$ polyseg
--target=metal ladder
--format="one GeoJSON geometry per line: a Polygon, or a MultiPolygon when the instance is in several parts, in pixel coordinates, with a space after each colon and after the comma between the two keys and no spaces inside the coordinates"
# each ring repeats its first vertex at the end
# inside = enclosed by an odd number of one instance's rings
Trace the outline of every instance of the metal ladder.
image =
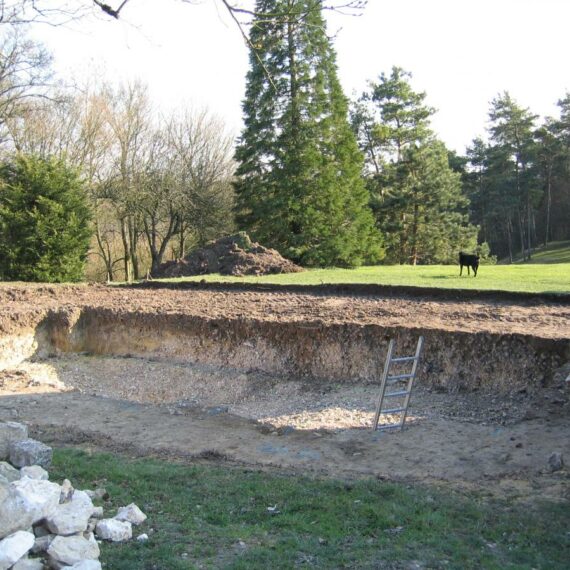
{"type": "Polygon", "coordinates": [[[420,336],[418,340],[416,351],[414,356],[404,357],[393,357],[394,347],[394,339],[390,340],[386,359],[382,376],[380,393],[373,425],[373,431],[379,430],[390,429],[403,428],[405,422],[414,380],[417,374],[419,363],[424,342],[424,337],[420,336]],[[390,369],[393,363],[405,363],[407,362],[413,362],[412,371],[406,374],[390,375],[390,369]],[[385,424],[378,427],[379,419],[381,414],[397,414],[401,414],[400,421],[393,424],[385,424]],[[385,398],[398,400],[403,398],[404,401],[392,408],[387,409],[383,409],[384,402],[385,398]],[[393,392],[386,392],[387,387],[396,384],[400,384],[406,380],[407,383],[405,388],[401,387],[393,392]]]}

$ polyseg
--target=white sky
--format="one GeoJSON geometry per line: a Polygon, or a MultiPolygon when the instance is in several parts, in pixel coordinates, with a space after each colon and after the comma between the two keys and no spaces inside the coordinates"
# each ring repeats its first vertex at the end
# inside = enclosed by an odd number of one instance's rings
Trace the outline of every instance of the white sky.
{"type": "MultiPolygon", "coordinates": [[[[484,135],[490,99],[507,89],[519,103],[539,115],[558,115],[556,103],[570,88],[570,0],[369,0],[365,14],[358,18],[337,16],[330,18],[329,32],[340,29],[335,40],[340,79],[348,96],[365,89],[367,81],[397,65],[413,73],[413,88],[427,92],[429,104],[439,109],[433,121],[434,129],[449,147],[462,153],[475,136],[484,135]]],[[[249,54],[238,30],[216,0],[194,0],[196,6],[176,0],[130,0],[122,13],[122,21],[103,19],[81,22],[64,28],[36,27],[35,34],[54,54],[56,72],[66,78],[104,78],[115,81],[139,78],[148,83],[157,105],[165,109],[185,103],[200,107],[205,106],[225,120],[232,131],[238,134],[241,127],[241,108],[249,54]]]]}

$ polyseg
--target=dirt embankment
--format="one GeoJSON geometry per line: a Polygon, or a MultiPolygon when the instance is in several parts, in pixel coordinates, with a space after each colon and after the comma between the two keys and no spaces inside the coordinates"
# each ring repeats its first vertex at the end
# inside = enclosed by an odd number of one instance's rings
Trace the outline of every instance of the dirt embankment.
{"type": "Polygon", "coordinates": [[[487,298],[469,301],[406,292],[365,294],[299,290],[205,287],[184,289],[112,288],[100,286],[4,286],[0,286],[0,420],[18,419],[32,424],[42,438],[56,443],[79,442],[111,449],[188,458],[216,457],[250,465],[277,466],[345,476],[369,476],[473,484],[515,494],[547,493],[560,498],[568,492],[566,470],[549,473],[548,456],[555,451],[570,457],[569,381],[570,343],[570,305],[555,300],[487,298]],[[427,341],[418,384],[413,396],[409,428],[400,433],[369,432],[379,378],[389,338],[396,338],[399,353],[411,353],[420,333],[427,341]]]}

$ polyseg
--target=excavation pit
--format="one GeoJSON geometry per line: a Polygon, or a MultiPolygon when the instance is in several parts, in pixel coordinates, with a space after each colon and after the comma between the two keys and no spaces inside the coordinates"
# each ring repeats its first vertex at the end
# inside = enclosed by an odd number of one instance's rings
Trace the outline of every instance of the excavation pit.
{"type": "Polygon", "coordinates": [[[168,454],[187,457],[214,457],[254,465],[274,465],[338,475],[447,480],[464,483],[491,480],[520,490],[522,479],[530,490],[538,473],[557,495],[563,482],[543,471],[550,451],[561,451],[570,456],[566,364],[570,359],[570,312],[567,305],[554,301],[459,300],[396,295],[216,289],[167,290],[90,287],[1,287],[2,331],[0,338],[0,419],[24,419],[57,441],[78,440],[105,447],[129,449],[138,454],[168,454]],[[425,353],[412,399],[408,429],[394,435],[370,431],[388,339],[395,338],[399,354],[412,354],[419,334],[426,336],[425,353]]]}

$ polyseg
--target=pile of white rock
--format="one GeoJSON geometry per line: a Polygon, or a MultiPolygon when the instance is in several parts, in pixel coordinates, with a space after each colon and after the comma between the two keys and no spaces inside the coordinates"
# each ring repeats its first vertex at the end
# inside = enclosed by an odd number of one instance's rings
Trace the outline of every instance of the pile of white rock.
{"type": "MultiPolygon", "coordinates": [[[[51,448],[38,441],[28,438],[27,426],[13,422],[0,423],[0,570],[38,570],[49,569],[101,570],[99,540],[126,541],[132,538],[132,525],[141,524],[147,517],[134,503],[120,508],[114,518],[104,518],[103,507],[95,507],[91,499],[100,498],[105,494],[105,490],[83,491],[74,489],[67,479],[61,485],[51,482],[46,468],[51,464],[52,454],[51,448]]],[[[144,541],[148,537],[143,534],[136,538],[144,541]]]]}

